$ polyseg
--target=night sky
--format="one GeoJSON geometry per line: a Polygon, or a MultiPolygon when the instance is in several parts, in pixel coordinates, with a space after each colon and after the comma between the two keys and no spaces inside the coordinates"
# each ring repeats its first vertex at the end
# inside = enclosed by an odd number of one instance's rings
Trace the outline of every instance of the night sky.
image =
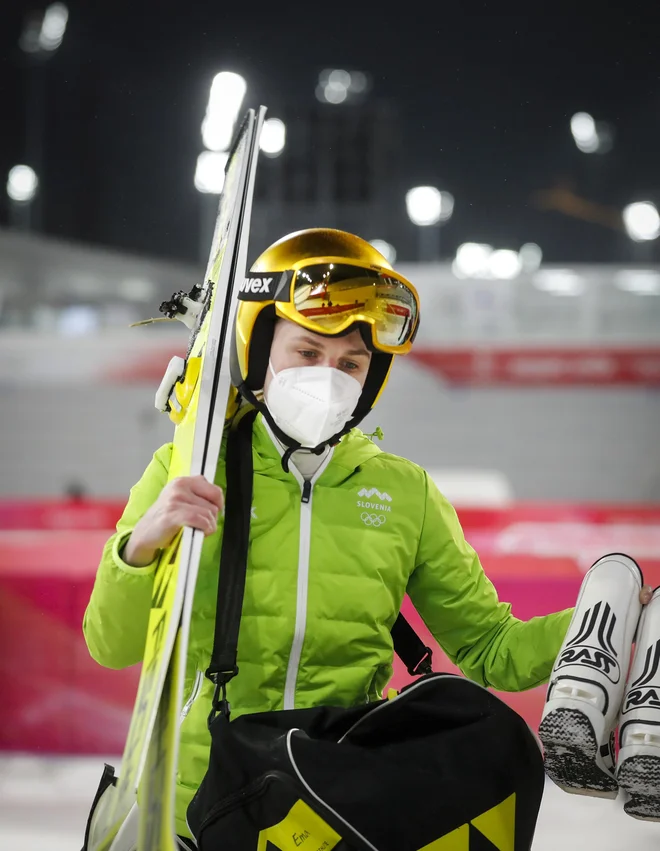
{"type": "MultiPolygon", "coordinates": [[[[452,192],[456,200],[455,215],[443,232],[443,247],[449,257],[459,243],[472,239],[515,248],[527,240],[541,243],[546,261],[629,261],[630,241],[613,230],[533,207],[531,194],[562,182],[588,200],[620,208],[628,202],[647,198],[660,203],[660,50],[652,16],[608,10],[604,4],[588,4],[593,14],[571,12],[555,3],[528,4],[533,13],[504,13],[496,3],[474,4],[468,11],[455,4],[401,4],[395,13],[391,4],[269,4],[269,12],[252,3],[168,2],[78,0],[69,3],[70,17],[63,45],[41,70],[45,86],[42,227],[50,235],[168,257],[197,260],[200,197],[192,184],[196,158],[202,148],[199,130],[214,73],[232,69],[248,79],[247,105],[266,104],[275,116],[283,103],[313,101],[318,74],[326,66],[364,70],[374,79],[370,97],[393,101],[399,110],[406,159],[401,168],[412,184],[429,182],[452,192]],[[614,149],[607,155],[584,155],[576,148],[568,128],[571,114],[583,110],[615,127],[614,149]]],[[[28,78],[18,43],[25,13],[36,4],[5,3],[0,26],[1,91],[0,164],[3,182],[11,165],[25,160],[26,86],[28,78]]],[[[0,225],[9,222],[6,194],[2,193],[0,225]]]]}

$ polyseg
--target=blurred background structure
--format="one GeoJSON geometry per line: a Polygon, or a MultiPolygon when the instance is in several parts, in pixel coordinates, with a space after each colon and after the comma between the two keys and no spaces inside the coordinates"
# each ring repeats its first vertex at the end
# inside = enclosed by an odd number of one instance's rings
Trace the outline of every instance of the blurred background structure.
{"type": "MultiPolygon", "coordinates": [[[[618,549],[637,558],[651,584],[660,584],[660,119],[655,30],[645,18],[602,6],[590,16],[469,12],[457,7],[426,15],[359,8],[339,15],[329,7],[275,13],[199,2],[184,11],[165,1],[156,16],[143,0],[111,4],[15,2],[0,14],[3,96],[0,111],[0,520],[0,737],[0,790],[0,846],[43,848],[29,818],[32,794],[41,795],[49,815],[49,849],[75,847],[99,755],[121,753],[139,671],[105,672],[89,659],[79,628],[101,550],[133,486],[157,447],[171,438],[172,423],[153,408],[153,395],[171,355],[185,351],[186,331],[174,322],[129,329],[131,323],[156,315],[161,301],[197,282],[204,270],[232,135],[247,106],[267,105],[251,232],[250,258],[293,229],[318,226],[343,228],[369,240],[420,289],[423,320],[414,353],[396,364],[389,387],[364,430],[383,427],[383,447],[424,465],[456,506],[467,535],[501,594],[523,618],[572,605],[584,572],[599,555],[618,549]]],[[[534,849],[657,847],[657,826],[634,824],[610,803],[578,800],[550,791],[534,849]]],[[[539,689],[505,697],[536,727],[545,693],[539,689]]],[[[395,685],[407,677],[397,665],[395,685]]],[[[438,649],[437,665],[450,668],[438,649]]]]}

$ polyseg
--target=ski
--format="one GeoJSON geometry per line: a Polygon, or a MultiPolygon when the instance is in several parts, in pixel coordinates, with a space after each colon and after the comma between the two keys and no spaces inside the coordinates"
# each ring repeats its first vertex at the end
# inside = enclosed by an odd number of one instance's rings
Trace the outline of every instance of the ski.
{"type": "MultiPolygon", "coordinates": [[[[88,822],[88,851],[107,851],[136,804],[138,784],[145,773],[146,801],[139,806],[141,848],[174,848],[173,805],[178,726],[188,636],[192,600],[204,537],[203,533],[186,526],[162,553],[155,575],[151,611],[139,685],[118,777],[98,800],[88,822]]],[[[214,481],[225,419],[212,416],[218,411],[227,409],[231,382],[221,367],[236,305],[233,295],[235,277],[245,272],[249,219],[244,214],[251,206],[259,138],[265,110],[262,106],[257,117],[252,109],[248,112],[229,156],[210,255],[203,284],[195,287],[189,294],[177,293],[160,308],[170,318],[181,319],[191,332],[186,359],[173,358],[157,394],[157,407],[168,412],[175,424],[172,457],[167,480],[186,475],[205,475],[210,482],[214,481]]]]}
{"type": "MultiPolygon", "coordinates": [[[[156,720],[156,725],[149,744],[147,766],[143,776],[139,812],[139,851],[177,851],[174,814],[175,804],[175,776],[178,754],[178,737],[188,643],[199,560],[187,572],[181,621],[168,674],[168,687],[163,691],[156,720]]],[[[242,204],[238,214],[236,248],[226,290],[222,332],[217,358],[216,381],[212,394],[207,450],[202,473],[210,482],[214,481],[224,429],[232,402],[229,372],[221,369],[228,339],[232,331],[238,299],[234,296],[234,284],[245,279],[250,221],[259,148],[258,143],[266,110],[262,107],[255,118],[253,111],[249,114],[245,131],[248,146],[246,168],[247,176],[242,204]],[[222,411],[224,416],[213,415],[222,411]]]]}

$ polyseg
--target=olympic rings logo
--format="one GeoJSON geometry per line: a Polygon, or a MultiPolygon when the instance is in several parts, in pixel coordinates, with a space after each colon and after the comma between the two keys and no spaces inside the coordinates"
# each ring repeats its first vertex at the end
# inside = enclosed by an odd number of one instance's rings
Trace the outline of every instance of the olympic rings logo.
{"type": "Polygon", "coordinates": [[[386,517],[383,515],[370,514],[364,511],[361,515],[361,520],[368,526],[379,527],[386,522],[386,517]]]}

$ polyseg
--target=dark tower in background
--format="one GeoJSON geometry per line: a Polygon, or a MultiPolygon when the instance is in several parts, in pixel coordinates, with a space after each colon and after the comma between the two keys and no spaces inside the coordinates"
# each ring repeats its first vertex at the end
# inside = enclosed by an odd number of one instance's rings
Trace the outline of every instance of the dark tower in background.
{"type": "Polygon", "coordinates": [[[368,240],[379,238],[397,244],[406,221],[399,167],[400,158],[399,124],[395,107],[387,101],[365,99],[358,103],[332,104],[309,102],[288,104],[278,111],[287,128],[286,147],[277,159],[261,155],[251,225],[251,259],[266,246],[287,233],[309,227],[334,227],[353,232],[368,240]]]}

